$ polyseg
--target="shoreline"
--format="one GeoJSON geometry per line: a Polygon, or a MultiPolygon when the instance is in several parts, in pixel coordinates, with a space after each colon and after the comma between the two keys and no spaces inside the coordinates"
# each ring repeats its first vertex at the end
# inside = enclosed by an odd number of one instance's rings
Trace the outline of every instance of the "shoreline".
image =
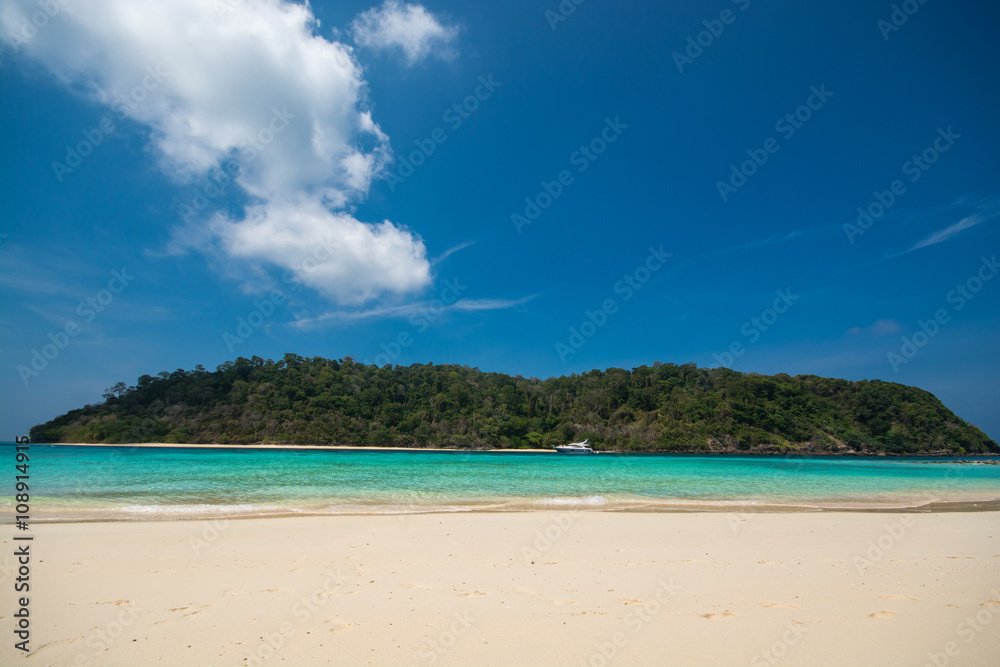
{"type": "Polygon", "coordinates": [[[723,500],[659,500],[633,506],[625,505],[606,506],[585,502],[529,502],[504,504],[500,501],[474,503],[457,500],[452,502],[419,506],[388,503],[359,506],[292,508],[276,506],[237,509],[231,505],[166,505],[124,508],[82,508],[70,506],[48,507],[36,504],[33,519],[34,524],[131,524],[212,521],[239,521],[297,519],[333,519],[347,517],[399,517],[456,515],[479,516],[560,513],[605,515],[649,515],[736,514],[747,517],[763,515],[840,514],[970,514],[1000,512],[1000,497],[983,499],[875,501],[871,499],[839,500],[817,500],[812,502],[723,500]]]}
{"type": "MultiPolygon", "coordinates": [[[[558,454],[554,449],[534,448],[466,449],[435,447],[397,447],[340,445],[254,444],[193,444],[171,443],[61,443],[34,442],[30,445],[90,447],[148,448],[236,449],[253,450],[295,450],[378,451],[493,453],[537,453],[558,454]]],[[[880,453],[870,454],[854,452],[841,454],[825,453],[782,453],[668,451],[630,452],[602,450],[595,454],[679,456],[751,458],[817,458],[850,459],[854,458],[905,459],[921,458],[936,459],[991,459],[1000,464],[1000,454],[892,454],[880,453]]]]}
{"type": "Polygon", "coordinates": [[[342,445],[292,445],[262,444],[190,444],[168,443],[46,443],[38,442],[31,445],[73,446],[89,447],[156,448],[252,449],[263,450],[285,449],[290,450],[311,450],[372,451],[384,450],[388,451],[449,452],[522,453],[557,453],[552,449],[501,449],[475,450],[451,448],[384,447],[342,445]]]}
{"type": "Polygon", "coordinates": [[[144,518],[110,518],[105,516],[61,518],[35,518],[32,525],[123,524],[148,524],[229,521],[272,521],[304,519],[337,518],[441,516],[453,515],[476,516],[540,514],[557,513],[565,514],[638,515],[685,515],[704,514],[719,515],[736,514],[742,517],[765,515],[867,514],[878,515],[917,514],[921,515],[999,513],[1000,499],[991,501],[957,501],[953,503],[931,503],[913,506],[857,507],[763,507],[730,506],[714,508],[697,506],[687,509],[659,509],[655,510],[637,509],[602,510],[568,507],[564,509],[547,508],[534,510],[436,510],[432,509],[400,512],[309,512],[277,512],[273,514],[240,514],[210,513],[180,517],[173,515],[144,518]]]}

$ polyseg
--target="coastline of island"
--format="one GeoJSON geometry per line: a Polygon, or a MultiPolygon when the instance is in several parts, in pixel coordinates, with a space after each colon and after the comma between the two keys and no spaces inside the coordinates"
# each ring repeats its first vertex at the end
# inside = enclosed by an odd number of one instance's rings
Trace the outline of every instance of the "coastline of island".
{"type": "MultiPolygon", "coordinates": [[[[34,445],[45,445],[87,447],[148,448],[232,449],[237,450],[278,450],[395,451],[434,452],[558,454],[554,449],[534,448],[499,448],[477,449],[446,447],[415,447],[257,443],[240,444],[224,443],[159,443],[151,442],[133,443],[35,442],[34,445]]],[[[725,457],[739,457],[810,458],[814,457],[835,458],[869,457],[890,459],[937,458],[952,458],[957,460],[939,462],[959,464],[981,464],[987,462],[970,460],[970,458],[988,459],[990,464],[1000,464],[1000,454],[989,453],[970,455],[957,454],[953,452],[923,453],[914,454],[866,453],[853,452],[844,453],[798,451],[773,452],[703,451],[691,451],[659,450],[635,452],[600,449],[597,453],[624,455],[643,455],[725,457]]]]}

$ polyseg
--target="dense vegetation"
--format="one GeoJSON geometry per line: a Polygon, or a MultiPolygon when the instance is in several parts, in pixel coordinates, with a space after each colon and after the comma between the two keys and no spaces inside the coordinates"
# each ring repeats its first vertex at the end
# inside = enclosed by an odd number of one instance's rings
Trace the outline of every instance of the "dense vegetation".
{"type": "Polygon", "coordinates": [[[119,383],[104,393],[105,403],[77,409],[31,430],[32,440],[46,442],[281,443],[474,448],[541,448],[588,437],[599,449],[625,451],[796,453],[978,454],[1000,452],[998,444],[951,412],[934,395],[917,388],[879,381],[850,381],[809,376],[769,376],[662,363],[627,370],[613,369],[544,380],[494,373],[457,365],[367,366],[348,359],[331,360],[287,354],[281,361],[239,358],[211,372],[201,368],[141,376],[134,387],[119,383]]]}

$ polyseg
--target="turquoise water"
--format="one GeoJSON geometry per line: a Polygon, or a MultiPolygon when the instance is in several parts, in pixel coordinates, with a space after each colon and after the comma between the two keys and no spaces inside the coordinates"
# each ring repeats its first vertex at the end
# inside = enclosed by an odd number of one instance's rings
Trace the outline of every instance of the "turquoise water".
{"type": "MultiPolygon", "coordinates": [[[[500,453],[476,452],[83,447],[32,444],[30,466],[33,520],[115,519],[132,520],[303,514],[403,513],[433,511],[513,511],[539,509],[570,509],[668,511],[715,509],[807,509],[915,507],[931,503],[1000,500],[1000,467],[927,462],[942,459],[709,457],[668,455],[630,455],[564,456],[547,453],[500,453]]],[[[13,475],[13,445],[0,447],[13,475]]],[[[13,498],[7,494],[3,511],[12,510],[13,498]]]]}

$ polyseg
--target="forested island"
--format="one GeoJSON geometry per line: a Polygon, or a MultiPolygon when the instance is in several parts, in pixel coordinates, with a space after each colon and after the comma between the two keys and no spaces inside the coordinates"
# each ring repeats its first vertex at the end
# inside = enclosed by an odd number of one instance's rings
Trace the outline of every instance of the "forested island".
{"type": "Polygon", "coordinates": [[[543,448],[586,438],[603,451],[772,454],[923,455],[998,454],[1000,446],[976,427],[963,421],[926,390],[890,382],[841,380],[814,376],[764,375],[660,362],[628,370],[614,368],[543,380],[482,371],[467,366],[424,364],[376,367],[349,358],[336,360],[287,354],[279,361],[239,358],[210,371],[200,367],[139,377],[134,387],[121,382],[105,391],[103,404],[88,405],[30,429],[35,442],[243,444],[302,444],[474,449],[543,448]]]}

